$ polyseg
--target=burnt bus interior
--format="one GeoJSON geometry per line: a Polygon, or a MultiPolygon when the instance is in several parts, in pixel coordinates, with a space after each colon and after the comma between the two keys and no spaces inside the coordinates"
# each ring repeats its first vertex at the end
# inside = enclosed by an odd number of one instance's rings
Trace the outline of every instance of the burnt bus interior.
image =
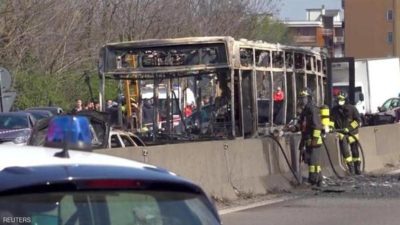
{"type": "Polygon", "coordinates": [[[209,39],[195,38],[190,42],[177,39],[173,42],[160,40],[161,42],[147,41],[110,44],[103,47],[100,56],[100,73],[102,80],[100,97],[104,110],[104,79],[113,79],[119,81],[128,80],[137,85],[136,106],[134,114],[137,118],[134,126],[128,127],[146,139],[148,144],[159,144],[169,142],[227,139],[238,137],[250,138],[269,131],[275,127],[285,125],[296,116],[296,107],[297,93],[306,86],[312,89],[316,103],[320,105],[324,103],[326,84],[326,59],[323,53],[307,49],[247,41],[236,41],[229,37],[209,39]],[[279,86],[284,93],[284,100],[280,102],[274,101],[273,94],[279,86]]]}

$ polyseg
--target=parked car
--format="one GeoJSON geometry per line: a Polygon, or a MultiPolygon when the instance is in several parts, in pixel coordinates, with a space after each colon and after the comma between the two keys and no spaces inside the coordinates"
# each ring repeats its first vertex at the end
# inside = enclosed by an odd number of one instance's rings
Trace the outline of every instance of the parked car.
{"type": "Polygon", "coordinates": [[[400,120],[400,98],[398,97],[394,97],[396,98],[391,98],[385,101],[378,109],[379,112],[372,114],[368,114],[365,116],[366,124],[369,125],[375,125],[390,124],[400,120]]]}
{"type": "Polygon", "coordinates": [[[46,107],[46,106],[44,107],[32,107],[25,109],[28,110],[44,110],[49,111],[53,114],[51,115],[59,115],[63,113],[63,109],[59,107],[53,106],[54,107],[50,106],[46,107]]]}
{"type": "Polygon", "coordinates": [[[39,120],[53,116],[53,113],[51,111],[45,110],[29,109],[25,110],[24,111],[24,112],[28,112],[34,117],[36,121],[40,121],[39,120]]]}
{"type": "MultiPolygon", "coordinates": [[[[0,160],[0,179],[2,183],[0,187],[0,214],[5,225],[9,219],[11,224],[102,224],[106,225],[117,224],[159,224],[220,225],[221,221],[215,208],[202,189],[197,185],[161,168],[125,159],[87,152],[56,148],[4,145],[0,149],[0,157],[5,160],[0,160]]],[[[67,143],[71,146],[78,146],[74,142],[69,143],[74,139],[63,137],[55,142],[67,143]]],[[[81,139],[81,135],[70,134],[81,139]]],[[[46,142],[53,142],[50,138],[46,142]]],[[[80,130],[74,129],[68,132],[80,130]]],[[[65,129],[64,127],[55,130],[65,129]]]]}
{"type": "Polygon", "coordinates": [[[26,144],[32,131],[33,127],[36,122],[34,118],[31,113],[25,112],[10,112],[6,113],[0,113],[0,142],[4,143],[5,142],[12,142],[16,144],[26,144]]]}
{"type": "Polygon", "coordinates": [[[116,129],[112,129],[110,133],[109,139],[108,148],[119,148],[132,147],[145,146],[145,143],[136,135],[130,132],[129,132],[122,130],[116,129]]]}

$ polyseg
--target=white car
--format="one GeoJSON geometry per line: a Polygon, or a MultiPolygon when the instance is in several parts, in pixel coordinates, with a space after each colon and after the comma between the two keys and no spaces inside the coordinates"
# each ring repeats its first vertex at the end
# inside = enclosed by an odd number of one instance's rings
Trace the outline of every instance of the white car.
{"type": "Polygon", "coordinates": [[[128,132],[121,130],[115,129],[111,129],[109,137],[109,141],[108,148],[119,148],[132,147],[145,146],[144,142],[136,135],[130,132],[128,132]]]}
{"type": "MultiPolygon", "coordinates": [[[[0,216],[3,224],[56,224],[67,225],[90,224],[115,225],[124,224],[150,224],[221,225],[216,209],[200,187],[166,170],[153,166],[125,159],[92,153],[85,146],[91,146],[90,129],[86,128],[71,129],[67,131],[65,120],[53,126],[51,123],[45,144],[56,148],[26,146],[6,145],[0,145],[0,181],[0,216]],[[82,150],[73,152],[69,147],[82,150]]],[[[75,124],[82,122],[79,118],[73,117],[75,124]]]]}

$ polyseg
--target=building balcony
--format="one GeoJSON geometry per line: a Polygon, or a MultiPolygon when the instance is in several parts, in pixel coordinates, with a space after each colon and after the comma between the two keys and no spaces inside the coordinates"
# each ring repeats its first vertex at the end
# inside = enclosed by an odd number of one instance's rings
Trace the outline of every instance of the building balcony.
{"type": "Polygon", "coordinates": [[[316,37],[314,36],[294,36],[294,39],[295,43],[315,43],[316,41],[316,37]]]}

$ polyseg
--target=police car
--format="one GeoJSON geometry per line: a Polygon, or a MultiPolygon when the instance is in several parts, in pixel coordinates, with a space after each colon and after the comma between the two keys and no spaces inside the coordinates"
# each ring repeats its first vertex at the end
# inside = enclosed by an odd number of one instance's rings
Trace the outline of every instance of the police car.
{"type": "Polygon", "coordinates": [[[68,225],[99,224],[103,225],[122,224],[188,225],[214,225],[221,224],[217,211],[200,187],[168,171],[157,167],[128,160],[89,152],[85,143],[86,139],[85,135],[90,134],[89,129],[76,126],[87,122],[86,117],[67,116],[55,117],[49,127],[49,132],[46,139],[47,145],[56,148],[26,146],[0,145],[0,224],[55,224],[68,225]],[[67,123],[74,124],[74,129],[65,128],[67,123]],[[71,147],[80,151],[70,150],[71,147]],[[59,149],[57,145],[63,145],[59,149]]]}

